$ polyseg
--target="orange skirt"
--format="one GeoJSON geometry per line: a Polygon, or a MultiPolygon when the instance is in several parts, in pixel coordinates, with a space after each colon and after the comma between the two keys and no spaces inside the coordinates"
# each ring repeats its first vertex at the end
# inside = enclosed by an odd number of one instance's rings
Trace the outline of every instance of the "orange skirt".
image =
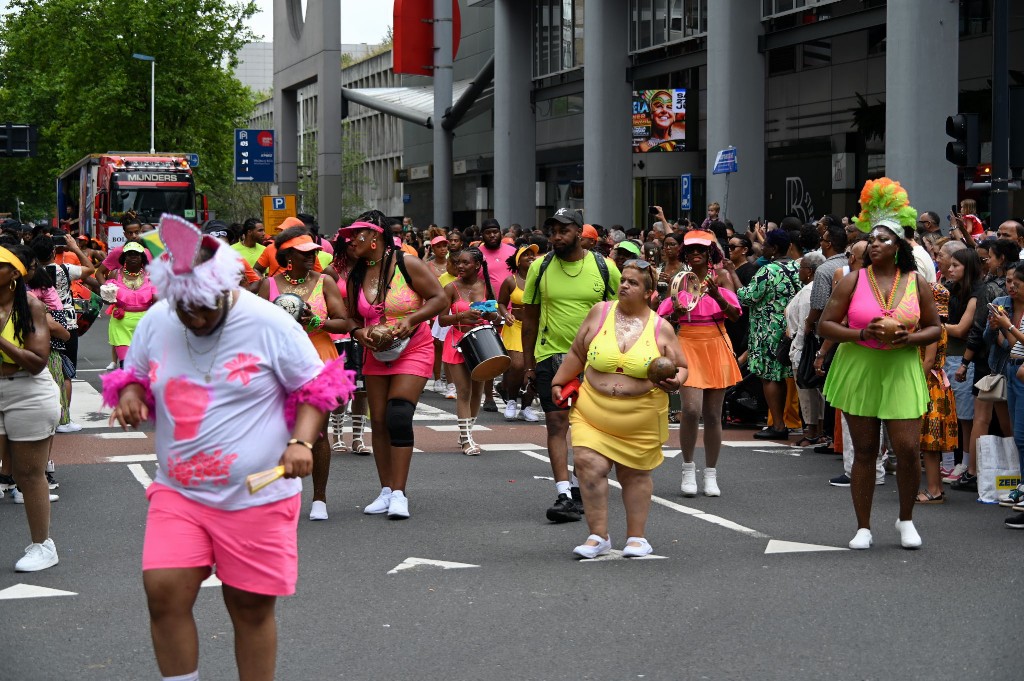
{"type": "Polygon", "coordinates": [[[702,389],[725,389],[738,383],[742,377],[734,355],[731,342],[720,325],[694,325],[682,324],[678,332],[678,338],[683,352],[687,359],[688,377],[683,386],[702,389]]]}
{"type": "Polygon", "coordinates": [[[328,333],[319,331],[308,335],[321,360],[325,363],[339,357],[338,352],[333,340],[328,333]]]}

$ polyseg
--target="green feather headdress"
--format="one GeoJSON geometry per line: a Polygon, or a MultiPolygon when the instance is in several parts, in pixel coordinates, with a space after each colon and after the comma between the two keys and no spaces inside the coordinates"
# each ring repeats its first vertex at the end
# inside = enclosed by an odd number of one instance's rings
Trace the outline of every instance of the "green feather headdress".
{"type": "Polygon", "coordinates": [[[881,225],[889,228],[902,236],[902,227],[915,227],[918,215],[917,211],[910,205],[907,193],[898,182],[885,177],[875,180],[868,180],[860,193],[861,214],[856,218],[856,227],[864,233],[870,232],[873,227],[881,225]]]}

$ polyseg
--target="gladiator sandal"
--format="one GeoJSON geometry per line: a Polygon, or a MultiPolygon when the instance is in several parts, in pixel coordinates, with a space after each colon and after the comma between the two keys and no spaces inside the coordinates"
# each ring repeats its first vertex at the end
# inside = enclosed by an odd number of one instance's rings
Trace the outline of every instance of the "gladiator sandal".
{"type": "Polygon", "coordinates": [[[329,418],[330,432],[329,440],[331,444],[332,451],[339,452],[343,452],[347,451],[347,447],[344,441],[344,426],[346,419],[346,413],[331,413],[329,418]]]}
{"type": "Polygon", "coordinates": [[[459,444],[464,454],[468,456],[476,456],[481,454],[482,450],[474,441],[472,437],[472,429],[476,419],[474,418],[459,418],[457,421],[460,433],[459,440],[459,444]]]}
{"type": "Polygon", "coordinates": [[[367,455],[371,454],[370,448],[366,446],[363,440],[363,433],[367,417],[361,414],[352,414],[352,439],[351,450],[354,454],[361,455],[367,455]]]}

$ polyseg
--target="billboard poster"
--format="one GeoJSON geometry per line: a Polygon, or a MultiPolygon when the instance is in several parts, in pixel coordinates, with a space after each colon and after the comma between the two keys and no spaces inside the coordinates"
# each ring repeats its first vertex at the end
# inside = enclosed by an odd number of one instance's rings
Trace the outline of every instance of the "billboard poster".
{"type": "Polygon", "coordinates": [[[658,89],[658,90],[633,91],[632,134],[633,153],[640,153],[662,151],[686,151],[686,89],[658,89]]]}

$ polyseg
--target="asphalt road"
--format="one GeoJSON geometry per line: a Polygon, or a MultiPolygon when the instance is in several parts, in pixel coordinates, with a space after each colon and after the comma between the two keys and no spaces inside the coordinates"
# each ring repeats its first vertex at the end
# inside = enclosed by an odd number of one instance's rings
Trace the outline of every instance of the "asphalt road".
{"type": "MultiPolygon", "coordinates": [[[[792,542],[842,549],[856,530],[848,491],[826,485],[842,468],[837,456],[752,443],[749,431],[730,430],[719,467],[720,498],[683,499],[679,494],[680,458],[671,457],[653,474],[655,495],[647,535],[660,559],[576,561],[570,551],[588,535],[585,523],[549,524],[543,514],[555,497],[545,453],[543,424],[505,423],[500,414],[483,414],[477,441],[493,447],[476,459],[457,454],[455,426],[453,402],[430,394],[417,416],[417,447],[408,492],[413,518],[398,522],[360,513],[378,490],[372,459],[342,453],[333,458],[326,523],[307,521],[311,487],[307,479],[300,531],[300,573],[297,596],[279,600],[278,679],[568,680],[581,679],[1015,679],[1017,633],[1012,624],[1021,603],[1019,568],[1022,535],[1003,528],[1004,509],[977,504],[968,494],[951,492],[944,506],[918,507],[915,520],[925,544],[919,551],[902,550],[892,524],[898,512],[894,477],[876,491],[873,549],[772,552],[792,542]],[[411,559],[466,564],[444,567],[411,559]]],[[[43,573],[15,574],[12,567],[28,540],[22,507],[0,499],[0,613],[3,650],[0,678],[29,681],[157,679],[139,570],[146,508],[143,483],[155,470],[149,436],[114,439],[95,403],[99,370],[110,360],[103,326],[83,337],[83,379],[77,387],[75,417],[89,427],[80,434],[57,436],[54,449],[61,500],[53,505],[52,531],[62,562],[43,573]],[[19,585],[66,591],[69,595],[32,597],[19,585]]],[[[201,672],[203,679],[235,679],[231,627],[217,586],[202,589],[195,609],[201,639],[201,672]]],[[[611,491],[611,535],[618,549],[626,538],[618,491],[611,491]]]]}

